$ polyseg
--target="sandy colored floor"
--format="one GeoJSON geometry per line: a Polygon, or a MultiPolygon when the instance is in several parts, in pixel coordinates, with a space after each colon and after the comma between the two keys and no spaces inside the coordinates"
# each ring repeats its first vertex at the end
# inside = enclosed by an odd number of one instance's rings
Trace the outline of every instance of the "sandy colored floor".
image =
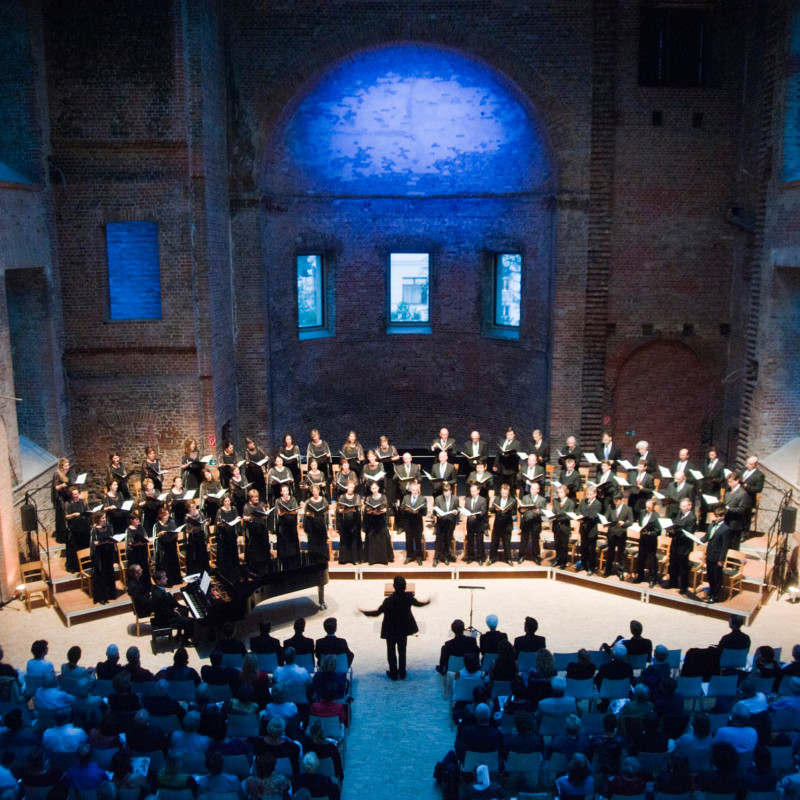
{"type": "MultiPolygon", "coordinates": [[[[258,607],[239,627],[244,639],[256,631],[258,615],[267,614],[279,639],[291,635],[291,623],[297,615],[307,616],[307,636],[321,637],[323,619],[330,614],[338,618],[340,634],[346,637],[356,655],[354,666],[356,679],[353,723],[348,742],[344,799],[390,796],[399,800],[424,800],[440,796],[432,780],[434,763],[453,745],[447,704],[442,698],[441,681],[433,668],[453,618],[469,619],[470,591],[459,589],[466,581],[416,580],[417,597],[434,601],[429,607],[415,610],[421,633],[409,641],[409,680],[392,684],[385,676],[385,649],[379,637],[380,621],[359,615],[358,608],[376,608],[382,600],[384,580],[334,581],[327,586],[328,611],[318,613],[309,592],[258,607]]],[[[474,625],[483,631],[486,614],[497,613],[501,628],[511,636],[520,635],[525,615],[535,616],[552,652],[571,652],[582,646],[594,648],[626,631],[631,618],[642,620],[647,637],[673,648],[715,644],[728,628],[723,621],[546,580],[507,579],[467,583],[487,587],[474,592],[474,625]]],[[[129,614],[65,628],[53,610],[38,608],[29,615],[17,601],[0,610],[0,637],[6,661],[24,669],[32,639],[45,638],[50,642],[50,660],[60,667],[69,646],[77,644],[83,648],[83,663],[90,665],[102,658],[107,644],[115,641],[122,650],[137,642],[129,614]]],[[[748,630],[755,647],[762,643],[782,647],[785,660],[794,644],[800,642],[800,606],[789,603],[786,596],[764,607],[748,630]]],[[[147,636],[138,640],[143,664],[151,669],[171,662],[169,653],[153,656],[147,636]]],[[[198,667],[201,659],[192,651],[191,663],[198,667]]]]}

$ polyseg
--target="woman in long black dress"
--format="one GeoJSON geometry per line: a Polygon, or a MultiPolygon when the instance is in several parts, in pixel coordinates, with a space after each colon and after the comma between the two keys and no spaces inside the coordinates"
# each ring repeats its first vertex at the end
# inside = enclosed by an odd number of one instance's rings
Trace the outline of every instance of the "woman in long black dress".
{"type": "Polygon", "coordinates": [[[390,512],[394,507],[396,496],[396,487],[394,479],[395,469],[395,463],[400,461],[400,456],[396,447],[390,444],[388,436],[381,434],[379,447],[376,450],[377,457],[381,463],[386,474],[385,478],[384,489],[389,504],[390,512]]]}
{"type": "Polygon", "coordinates": [[[119,491],[117,480],[113,478],[107,486],[107,490],[103,499],[103,509],[106,515],[106,519],[110,526],[114,535],[120,534],[126,531],[128,524],[130,512],[122,507],[126,502],[119,491]]]}
{"type": "Polygon", "coordinates": [[[167,576],[167,585],[171,586],[182,583],[178,553],[178,542],[179,534],[176,530],[175,520],[170,516],[168,508],[164,506],[159,511],[158,519],[154,527],[154,534],[156,538],[156,547],[155,564],[157,570],[163,570],[167,576]]]}
{"type": "Polygon", "coordinates": [[[264,466],[268,464],[268,456],[266,452],[257,446],[254,440],[247,436],[245,439],[246,444],[245,455],[246,464],[245,467],[245,478],[259,494],[259,498],[263,499],[267,499],[265,471],[264,466]]]}
{"type": "Polygon", "coordinates": [[[361,498],[355,491],[355,481],[351,480],[346,487],[345,493],[340,496],[337,501],[337,516],[340,539],[339,550],[339,564],[362,563],[362,549],[360,515],[361,498]]]}
{"type": "Polygon", "coordinates": [[[284,484],[281,488],[281,495],[276,503],[277,523],[277,554],[283,568],[289,569],[300,565],[300,548],[297,523],[298,519],[298,505],[296,499],[290,494],[288,485],[284,484]]]}
{"type": "Polygon", "coordinates": [[[294,479],[291,471],[284,464],[283,456],[279,454],[274,457],[274,465],[269,471],[267,477],[269,488],[269,496],[274,504],[281,495],[281,490],[283,485],[288,485],[291,494],[294,494],[294,479]]]}
{"type": "Polygon", "coordinates": [[[79,567],[77,552],[90,546],[91,520],[86,502],[81,498],[79,490],[72,486],[70,500],[65,509],[65,516],[68,528],[65,550],[65,568],[70,572],[79,572],[79,567]]]}
{"type": "Polygon", "coordinates": [[[362,466],[364,462],[364,451],[359,441],[355,432],[351,430],[340,452],[343,458],[347,459],[350,465],[350,469],[360,478],[362,466]]]}
{"type": "Polygon", "coordinates": [[[306,459],[309,465],[312,459],[316,459],[319,468],[326,476],[330,483],[332,471],[332,460],[330,448],[327,442],[322,439],[318,429],[314,429],[310,431],[311,440],[307,447],[306,459]]]}
{"type": "Polygon", "coordinates": [[[364,502],[365,560],[370,564],[380,564],[385,565],[393,560],[392,545],[388,529],[387,518],[388,502],[386,496],[381,492],[378,482],[372,482],[369,487],[371,493],[364,502]]]}
{"type": "Polygon", "coordinates": [[[240,564],[239,559],[238,540],[241,518],[232,503],[230,495],[226,494],[222,499],[222,504],[216,516],[216,568],[232,581],[238,578],[240,564]]]}
{"type": "Polygon", "coordinates": [[[381,494],[385,492],[385,482],[386,474],[383,465],[379,462],[376,451],[370,449],[367,454],[367,460],[363,468],[362,475],[362,481],[365,496],[370,493],[370,486],[373,482],[377,483],[381,494]]]}
{"type": "Polygon", "coordinates": [[[303,520],[303,526],[307,536],[307,542],[308,558],[310,563],[327,563],[329,559],[329,552],[327,526],[328,509],[329,503],[321,493],[319,484],[313,483],[311,487],[311,495],[305,504],[303,520]]]}
{"type": "Polygon", "coordinates": [[[165,504],[159,499],[155,484],[152,479],[145,479],[143,485],[141,498],[138,505],[144,529],[147,536],[153,537],[153,529],[158,518],[158,511],[165,504]]]}
{"type": "Polygon", "coordinates": [[[109,484],[112,479],[117,481],[120,495],[126,500],[130,499],[131,495],[128,483],[128,478],[130,474],[126,470],[120,456],[117,452],[112,452],[109,456],[109,465],[107,470],[106,483],[109,484]]]}
{"type": "Polygon", "coordinates": [[[241,464],[235,452],[233,443],[230,441],[224,441],[222,453],[220,460],[219,473],[221,485],[228,490],[232,475],[233,467],[238,465],[241,470],[241,464]]]}
{"type": "Polygon", "coordinates": [[[184,454],[181,460],[181,476],[183,484],[187,491],[192,490],[198,491],[202,480],[204,466],[201,454],[198,448],[197,441],[193,438],[188,438],[184,444],[184,454]]]}
{"type": "Polygon", "coordinates": [[[342,459],[340,469],[337,475],[333,490],[334,499],[338,500],[339,497],[346,493],[347,489],[347,485],[350,481],[357,483],[358,479],[356,475],[352,470],[349,463],[346,459],[342,459]]]}
{"type": "Polygon", "coordinates": [[[134,564],[138,564],[142,570],[141,582],[148,587],[151,583],[149,552],[149,544],[146,533],[141,521],[139,512],[135,510],[131,512],[129,524],[126,531],[126,548],[127,562],[129,567],[134,564]]]}
{"type": "Polygon", "coordinates": [[[185,563],[186,573],[190,575],[201,574],[209,570],[209,557],[206,536],[205,520],[199,510],[197,504],[192,500],[188,500],[186,504],[187,511],[185,519],[186,526],[184,539],[185,543],[185,563]]]}
{"type": "Polygon", "coordinates": [[[172,486],[167,497],[166,502],[177,527],[183,525],[186,513],[186,509],[185,490],[180,477],[173,478],[172,486]]]}
{"type": "Polygon", "coordinates": [[[147,479],[152,481],[156,490],[156,494],[161,494],[163,490],[163,483],[162,478],[163,474],[160,461],[156,456],[155,450],[152,446],[148,446],[145,451],[145,456],[141,466],[141,485],[144,486],[147,479]]]}
{"type": "Polygon", "coordinates": [[[244,505],[242,517],[245,528],[245,562],[247,567],[258,576],[268,571],[270,559],[270,546],[267,525],[267,514],[268,510],[260,500],[259,492],[252,488],[248,493],[248,502],[244,505]]]}
{"type": "Polygon", "coordinates": [[[319,467],[316,458],[312,457],[308,463],[308,468],[304,477],[304,493],[307,499],[310,497],[314,486],[317,486],[321,495],[327,496],[328,480],[326,475],[319,467]]]}
{"type": "Polygon", "coordinates": [[[116,598],[115,566],[118,560],[117,553],[117,544],[103,512],[99,511],[94,514],[91,534],[92,578],[92,595],[94,603],[105,604],[116,598]]]}
{"type": "Polygon", "coordinates": [[[204,479],[199,492],[199,506],[202,514],[209,520],[215,520],[218,511],[221,506],[221,500],[225,492],[219,481],[214,478],[213,471],[209,466],[204,471],[204,479]]]}
{"type": "Polygon", "coordinates": [[[228,488],[234,506],[239,514],[243,515],[243,510],[247,500],[247,492],[249,485],[242,475],[239,466],[234,466],[228,488]]]}
{"type": "Polygon", "coordinates": [[[284,464],[290,471],[293,479],[293,484],[289,492],[296,496],[299,489],[301,479],[300,452],[299,448],[295,443],[291,433],[286,433],[283,437],[281,446],[277,453],[282,457],[284,464]]]}
{"type": "Polygon", "coordinates": [[[65,506],[71,500],[70,485],[71,481],[70,470],[70,461],[66,458],[61,458],[52,479],[51,490],[51,498],[55,515],[55,537],[58,542],[66,542],[68,531],[65,513],[65,506]]]}

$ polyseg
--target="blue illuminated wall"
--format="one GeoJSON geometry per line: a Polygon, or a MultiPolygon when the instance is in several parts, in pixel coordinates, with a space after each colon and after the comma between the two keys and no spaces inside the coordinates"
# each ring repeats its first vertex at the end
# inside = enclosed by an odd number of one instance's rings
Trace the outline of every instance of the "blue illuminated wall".
{"type": "Polygon", "coordinates": [[[155,223],[136,221],[132,222],[110,223],[106,226],[109,292],[109,320],[148,319],[161,319],[161,295],[158,238],[158,227],[155,223]]]}
{"type": "Polygon", "coordinates": [[[277,142],[265,187],[269,192],[284,191],[314,194],[361,195],[502,194],[529,191],[548,180],[550,173],[542,132],[524,100],[502,78],[484,66],[451,51],[418,45],[404,45],[363,52],[333,67],[295,107],[287,109],[288,122],[277,142]]]}
{"type": "Polygon", "coordinates": [[[800,11],[796,11],[793,16],[790,37],[789,69],[786,80],[786,100],[783,145],[783,165],[781,179],[785,182],[800,180],[800,11]]]}

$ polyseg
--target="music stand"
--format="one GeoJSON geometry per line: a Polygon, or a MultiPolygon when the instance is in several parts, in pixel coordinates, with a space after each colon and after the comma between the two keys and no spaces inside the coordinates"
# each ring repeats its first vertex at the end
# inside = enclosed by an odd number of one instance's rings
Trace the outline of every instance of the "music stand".
{"type": "Polygon", "coordinates": [[[475,586],[470,585],[466,586],[459,586],[458,589],[465,589],[470,591],[470,606],[469,623],[467,630],[471,632],[473,637],[480,632],[473,626],[473,616],[474,594],[474,590],[485,590],[486,586],[475,586]]]}

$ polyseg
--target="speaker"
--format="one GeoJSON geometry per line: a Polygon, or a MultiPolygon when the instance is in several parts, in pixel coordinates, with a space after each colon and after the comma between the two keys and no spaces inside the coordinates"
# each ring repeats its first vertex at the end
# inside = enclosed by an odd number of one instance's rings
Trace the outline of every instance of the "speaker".
{"type": "Polygon", "coordinates": [[[25,532],[37,530],[37,518],[36,509],[31,503],[27,503],[20,507],[21,522],[22,528],[25,532]]]}
{"type": "Polygon", "coordinates": [[[795,532],[797,521],[797,508],[793,507],[787,507],[781,510],[781,514],[780,529],[782,533],[790,534],[795,532]]]}

